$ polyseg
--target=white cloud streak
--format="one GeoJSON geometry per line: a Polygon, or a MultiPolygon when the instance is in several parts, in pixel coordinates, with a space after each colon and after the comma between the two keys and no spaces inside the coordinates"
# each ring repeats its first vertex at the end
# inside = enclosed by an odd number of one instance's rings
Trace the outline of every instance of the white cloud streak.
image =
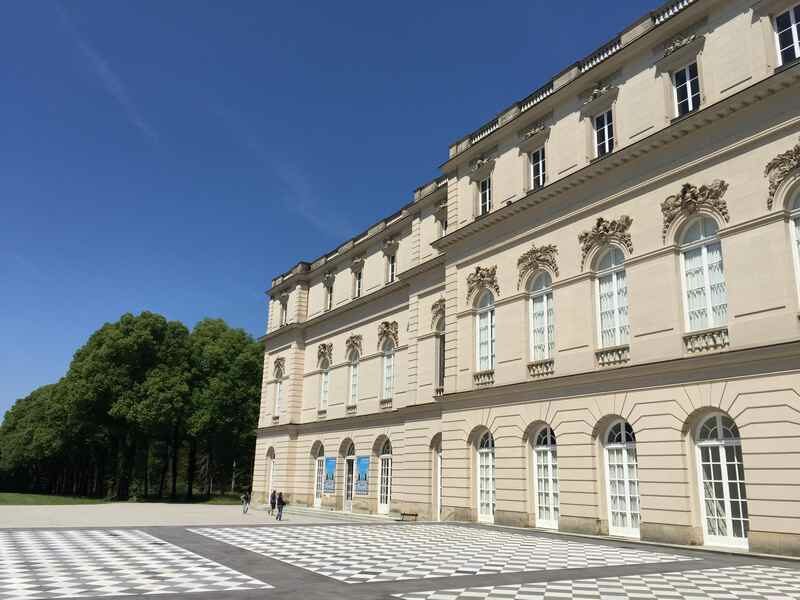
{"type": "Polygon", "coordinates": [[[145,119],[136,105],[119,75],[112,69],[108,62],[90,43],[86,37],[77,28],[67,12],[60,3],[55,3],[64,25],[83,56],[86,60],[90,69],[98,78],[106,91],[120,106],[132,125],[141,132],[146,139],[154,143],[158,143],[159,135],[155,128],[145,119]]]}

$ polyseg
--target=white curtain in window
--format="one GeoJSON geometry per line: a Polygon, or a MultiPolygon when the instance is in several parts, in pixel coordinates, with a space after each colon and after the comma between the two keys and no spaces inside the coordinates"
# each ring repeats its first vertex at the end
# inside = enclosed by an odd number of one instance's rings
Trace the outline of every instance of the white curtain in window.
{"type": "Polygon", "coordinates": [[[719,242],[705,246],[708,268],[708,273],[710,292],[711,310],[713,319],[709,326],[715,327],[725,324],[727,320],[727,295],[724,274],[721,246],[719,242]]]}
{"type": "Polygon", "coordinates": [[[688,322],[689,330],[694,331],[724,325],[727,320],[727,296],[720,242],[716,242],[684,251],[684,262],[687,302],[688,322]]]}
{"type": "Polygon", "coordinates": [[[383,393],[382,398],[385,399],[390,399],[393,395],[393,365],[394,351],[389,349],[384,355],[383,393]]]}
{"type": "Polygon", "coordinates": [[[273,415],[275,416],[279,415],[281,406],[282,396],[282,380],[278,379],[275,385],[275,389],[274,408],[273,415]]]}
{"type": "Polygon", "coordinates": [[[684,253],[685,274],[689,325],[689,330],[698,330],[707,327],[708,320],[706,290],[702,248],[695,248],[684,253]]]}
{"type": "Polygon", "coordinates": [[[321,375],[322,379],[321,380],[320,403],[320,408],[323,409],[327,408],[328,401],[329,383],[329,376],[330,374],[326,366],[321,375]]]}
{"type": "Polygon", "coordinates": [[[350,381],[351,385],[350,396],[350,406],[354,406],[357,404],[358,394],[358,361],[356,358],[351,364],[351,376],[350,381]]]}
{"type": "Polygon", "coordinates": [[[629,325],[628,304],[626,274],[624,270],[614,273],[616,281],[617,301],[617,319],[619,335],[619,339],[618,344],[627,344],[629,340],[629,325]]]}
{"type": "Polygon", "coordinates": [[[552,293],[546,293],[534,297],[532,301],[532,336],[533,346],[532,359],[535,361],[545,360],[551,358],[553,354],[554,346],[553,300],[552,293]]]}
{"type": "Polygon", "coordinates": [[[599,278],[599,294],[601,337],[601,342],[603,347],[607,347],[616,345],[616,324],[615,315],[616,311],[615,302],[615,285],[613,273],[599,278]]]}
{"type": "Polygon", "coordinates": [[[479,316],[479,370],[491,370],[494,366],[495,323],[494,313],[494,309],[483,312],[479,316]]]}

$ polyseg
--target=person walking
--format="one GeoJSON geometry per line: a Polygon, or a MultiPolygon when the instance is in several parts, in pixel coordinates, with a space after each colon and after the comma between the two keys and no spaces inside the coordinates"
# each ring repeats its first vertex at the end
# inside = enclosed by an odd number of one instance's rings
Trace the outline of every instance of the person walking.
{"type": "Polygon", "coordinates": [[[276,508],[277,498],[277,494],[275,490],[273,490],[270,495],[269,502],[269,511],[268,513],[271,517],[274,513],[276,508]]]}
{"type": "Polygon", "coordinates": [[[240,497],[242,504],[242,510],[244,514],[248,513],[251,497],[249,490],[246,490],[240,497]]]}
{"type": "Polygon", "coordinates": [[[284,507],[286,503],[283,497],[282,492],[279,492],[276,499],[277,511],[277,515],[276,520],[280,521],[282,520],[284,507]]]}

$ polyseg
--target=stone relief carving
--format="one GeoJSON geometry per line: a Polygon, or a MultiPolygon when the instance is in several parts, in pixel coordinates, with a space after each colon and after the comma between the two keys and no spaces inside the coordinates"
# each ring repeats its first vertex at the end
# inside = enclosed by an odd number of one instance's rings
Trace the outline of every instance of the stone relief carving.
{"type": "Polygon", "coordinates": [[[632,254],[633,250],[632,240],[629,230],[632,223],[632,218],[626,215],[622,215],[618,218],[610,221],[599,216],[593,228],[589,231],[585,231],[579,234],[578,239],[582,249],[581,264],[581,269],[583,269],[586,258],[592,249],[614,241],[621,244],[632,254]]]}
{"type": "Polygon", "coordinates": [[[662,236],[665,241],[670,225],[681,215],[692,215],[702,208],[715,212],[727,222],[730,220],[726,201],[722,198],[729,186],[724,180],[715,180],[709,185],[702,184],[699,188],[689,183],[684,183],[678,194],[670,196],[662,202],[661,207],[664,220],[662,231],[662,236]]]}
{"type": "Polygon", "coordinates": [[[547,124],[543,120],[535,123],[527,129],[523,130],[520,134],[522,141],[527,140],[547,130],[548,128],[547,124]]]}
{"type": "Polygon", "coordinates": [[[328,364],[332,364],[332,355],[333,347],[331,343],[323,343],[318,345],[318,363],[321,363],[323,360],[327,360],[328,364]]]}
{"type": "Polygon", "coordinates": [[[616,87],[609,84],[598,82],[589,94],[584,101],[584,105],[587,105],[604,96],[608,93],[616,89],[616,87]]]}
{"type": "Polygon", "coordinates": [[[277,373],[279,370],[282,375],[285,371],[285,357],[279,357],[274,360],[274,367],[273,372],[277,373]]]}
{"type": "Polygon", "coordinates": [[[559,274],[556,258],[558,252],[557,248],[553,243],[538,247],[534,244],[529,250],[522,254],[518,260],[518,269],[519,273],[518,282],[518,290],[523,284],[525,279],[532,273],[544,267],[549,268],[557,277],[559,274]]]}
{"type": "Polygon", "coordinates": [[[362,354],[362,336],[358,334],[355,334],[348,337],[345,343],[348,357],[353,351],[357,352],[359,356],[362,354]]]}
{"type": "Polygon", "coordinates": [[[379,324],[378,333],[378,348],[380,349],[386,339],[390,339],[396,348],[399,344],[399,327],[397,321],[384,321],[379,324]]]}
{"type": "Polygon", "coordinates": [[[332,272],[328,272],[323,275],[322,280],[325,287],[330,288],[334,283],[335,278],[335,274],[332,272]]]}
{"type": "Polygon", "coordinates": [[[435,329],[437,323],[439,319],[445,316],[445,298],[440,298],[435,301],[431,307],[431,329],[435,329]]]}
{"type": "Polygon", "coordinates": [[[362,270],[366,259],[362,256],[358,257],[354,257],[351,262],[351,268],[350,266],[352,272],[358,272],[362,270]]]}
{"type": "Polygon", "coordinates": [[[664,58],[672,54],[681,48],[690,44],[697,38],[697,34],[693,34],[685,36],[678,36],[669,42],[665,48],[663,55],[664,58]]]}
{"type": "Polygon", "coordinates": [[[471,166],[471,171],[476,172],[486,169],[490,168],[494,163],[494,159],[489,158],[485,157],[480,157],[473,162],[471,166]]]}
{"type": "Polygon", "coordinates": [[[383,241],[382,246],[383,253],[388,256],[395,254],[399,246],[399,241],[390,238],[383,241]]]}
{"type": "Polygon", "coordinates": [[[772,209],[775,194],[778,188],[790,172],[800,168],[800,142],[787,151],[778,155],[767,163],[764,172],[764,176],[768,178],[769,184],[769,188],[767,204],[768,210],[772,209]]]}
{"type": "Polygon", "coordinates": [[[485,288],[494,291],[496,295],[500,296],[500,291],[496,273],[497,267],[495,266],[487,267],[476,266],[475,271],[469,274],[467,278],[467,301],[478,291],[485,288]]]}

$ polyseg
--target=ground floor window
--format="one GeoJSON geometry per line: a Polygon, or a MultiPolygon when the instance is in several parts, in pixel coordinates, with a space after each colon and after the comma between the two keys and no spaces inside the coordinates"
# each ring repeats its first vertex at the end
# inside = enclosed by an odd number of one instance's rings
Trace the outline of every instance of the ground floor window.
{"type": "Polygon", "coordinates": [[[536,437],[534,447],[535,490],[536,496],[536,526],[557,529],[559,517],[559,496],[556,439],[554,433],[550,427],[543,427],[536,437]]]}
{"type": "Polygon", "coordinates": [[[478,516],[480,521],[493,521],[494,517],[496,502],[495,473],[495,445],[493,437],[488,431],[482,437],[479,443],[478,452],[478,516]]]}
{"type": "Polygon", "coordinates": [[[612,424],[607,433],[605,443],[606,462],[607,496],[609,515],[609,535],[628,537],[639,537],[640,519],[641,521],[639,495],[638,468],[635,436],[631,427],[626,421],[618,420],[612,424]]]}
{"type": "Polygon", "coordinates": [[[379,458],[380,468],[379,501],[378,508],[378,512],[382,514],[386,514],[390,511],[392,484],[392,448],[388,439],[384,444],[379,458]]]}

